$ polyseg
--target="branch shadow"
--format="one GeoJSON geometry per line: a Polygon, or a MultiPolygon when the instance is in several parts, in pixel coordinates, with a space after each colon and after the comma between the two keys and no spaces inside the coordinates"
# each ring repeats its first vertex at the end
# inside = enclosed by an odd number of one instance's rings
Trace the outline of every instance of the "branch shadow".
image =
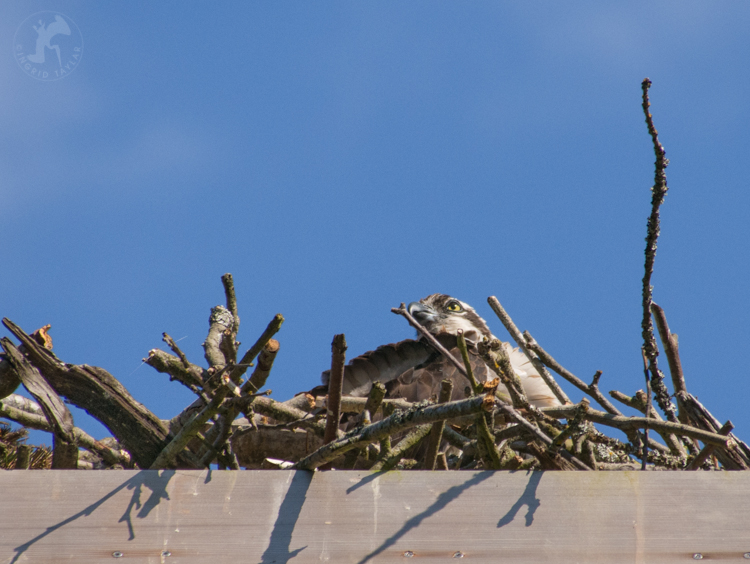
{"type": "Polygon", "coordinates": [[[528,482],[524,491],[516,502],[498,522],[497,527],[500,528],[512,522],[517,514],[524,505],[528,506],[525,518],[525,526],[528,527],[532,525],[535,511],[540,507],[541,503],[537,496],[536,491],[543,474],[541,471],[531,471],[528,482]]]}
{"type": "MultiPolygon", "coordinates": [[[[400,539],[404,536],[411,530],[419,526],[421,522],[445,508],[450,502],[456,499],[464,492],[470,488],[486,480],[495,474],[491,471],[484,471],[476,473],[473,477],[462,484],[454,486],[439,495],[433,504],[431,505],[422,512],[407,520],[401,528],[389,538],[384,541],[382,545],[366,556],[357,564],[364,564],[395,544],[400,539]]],[[[368,482],[373,480],[375,478],[369,478],[368,482]]],[[[352,491],[352,487],[347,491],[352,491]]]]}
{"type": "Polygon", "coordinates": [[[380,472],[375,472],[371,473],[364,477],[355,484],[347,489],[346,492],[347,495],[355,491],[379,478],[388,473],[386,472],[380,472]]]}
{"type": "Polygon", "coordinates": [[[175,470],[166,470],[162,471],[141,471],[93,503],[77,513],[62,521],[49,527],[42,533],[14,549],[15,555],[9,564],[15,564],[24,553],[33,545],[58,530],[82,517],[87,517],[91,515],[107,501],[124,489],[129,489],[133,490],[130,502],[119,522],[125,522],[128,528],[130,541],[135,538],[132,522],[132,513],[134,508],[139,510],[135,518],[145,518],[159,504],[162,499],[170,500],[166,490],[169,481],[175,475],[175,470]],[[141,505],[141,495],[144,486],[151,490],[151,494],[145,502],[141,505]]]}
{"type": "Polygon", "coordinates": [[[307,492],[313,478],[313,472],[297,470],[294,475],[284,498],[279,508],[278,515],[271,534],[268,546],[262,556],[261,564],[280,563],[286,563],[308,547],[306,546],[290,551],[291,539],[298,519],[305,501],[307,492]]]}

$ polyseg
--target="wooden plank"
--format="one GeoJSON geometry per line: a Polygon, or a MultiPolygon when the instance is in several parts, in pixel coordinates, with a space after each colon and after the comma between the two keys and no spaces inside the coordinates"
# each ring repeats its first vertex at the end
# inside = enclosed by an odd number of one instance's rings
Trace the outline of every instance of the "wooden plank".
{"type": "Polygon", "coordinates": [[[145,562],[152,563],[293,562],[379,563],[446,562],[461,558],[465,562],[689,562],[699,552],[705,560],[741,562],[750,550],[750,473],[728,472],[394,472],[383,474],[353,471],[308,472],[274,471],[17,471],[0,472],[0,562],[145,562]]]}

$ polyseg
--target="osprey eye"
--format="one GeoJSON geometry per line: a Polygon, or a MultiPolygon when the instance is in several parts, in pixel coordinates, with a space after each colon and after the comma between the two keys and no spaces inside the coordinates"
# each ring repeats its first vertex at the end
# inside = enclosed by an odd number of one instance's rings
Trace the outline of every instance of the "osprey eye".
{"type": "Polygon", "coordinates": [[[462,309],[459,303],[454,301],[455,302],[450,302],[447,306],[448,311],[454,312],[458,312],[462,310],[462,309]]]}

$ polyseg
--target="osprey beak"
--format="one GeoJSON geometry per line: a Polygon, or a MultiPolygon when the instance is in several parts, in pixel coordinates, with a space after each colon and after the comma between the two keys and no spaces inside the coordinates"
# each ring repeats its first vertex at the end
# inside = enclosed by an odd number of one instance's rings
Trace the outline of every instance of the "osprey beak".
{"type": "Polygon", "coordinates": [[[436,313],[432,308],[419,302],[413,302],[408,305],[407,310],[420,324],[434,320],[436,313]]]}

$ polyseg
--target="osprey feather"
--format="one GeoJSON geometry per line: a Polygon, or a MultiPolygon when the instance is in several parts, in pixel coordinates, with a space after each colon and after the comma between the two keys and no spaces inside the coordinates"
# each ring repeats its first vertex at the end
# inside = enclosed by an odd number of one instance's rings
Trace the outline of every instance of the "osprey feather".
{"type": "MultiPolygon", "coordinates": [[[[421,338],[382,346],[355,358],[345,367],[343,389],[345,395],[364,396],[368,394],[373,382],[379,381],[385,384],[390,398],[403,398],[409,401],[421,401],[438,395],[442,379],[452,379],[454,384],[452,400],[464,399],[469,382],[455,367],[428,343],[421,338]]],[[[476,379],[480,382],[494,379],[495,375],[477,353],[477,345],[484,339],[495,339],[485,321],[466,303],[444,294],[433,294],[417,302],[409,303],[408,312],[437,339],[457,359],[461,359],[457,344],[458,331],[462,330],[469,349],[469,357],[476,379]]],[[[541,407],[561,405],[559,401],[541,377],[523,352],[507,343],[502,344],[532,406],[541,407]]],[[[323,383],[327,385],[329,374],[327,370],[322,376],[323,383]]],[[[501,384],[498,390],[502,393],[508,392],[501,384]]]]}

